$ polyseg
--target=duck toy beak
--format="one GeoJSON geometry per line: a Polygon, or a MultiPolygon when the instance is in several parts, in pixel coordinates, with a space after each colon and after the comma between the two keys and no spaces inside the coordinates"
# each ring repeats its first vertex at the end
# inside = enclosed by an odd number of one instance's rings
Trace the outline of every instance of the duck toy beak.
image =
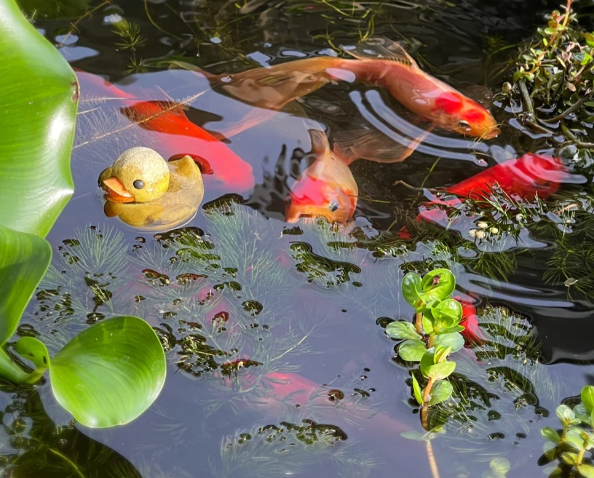
{"type": "Polygon", "coordinates": [[[112,177],[107,179],[102,182],[105,190],[110,201],[121,203],[129,203],[134,202],[134,198],[132,194],[128,192],[123,183],[119,179],[112,177]]]}

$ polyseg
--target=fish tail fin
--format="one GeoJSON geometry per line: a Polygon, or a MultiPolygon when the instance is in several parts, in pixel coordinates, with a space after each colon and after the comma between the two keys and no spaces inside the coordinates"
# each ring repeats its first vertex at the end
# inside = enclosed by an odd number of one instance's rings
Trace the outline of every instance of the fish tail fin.
{"type": "Polygon", "coordinates": [[[372,131],[362,128],[359,129],[338,131],[334,135],[334,140],[333,149],[336,156],[343,161],[349,164],[358,159],[364,159],[381,163],[393,163],[402,162],[411,155],[428,135],[429,131],[423,132],[419,137],[411,139],[406,138],[406,142],[402,144],[378,131],[372,131]]]}
{"type": "Polygon", "coordinates": [[[381,59],[399,62],[407,65],[413,68],[419,68],[416,62],[406,51],[400,44],[384,37],[372,37],[356,45],[340,45],[340,48],[346,53],[357,59],[381,59]]]}

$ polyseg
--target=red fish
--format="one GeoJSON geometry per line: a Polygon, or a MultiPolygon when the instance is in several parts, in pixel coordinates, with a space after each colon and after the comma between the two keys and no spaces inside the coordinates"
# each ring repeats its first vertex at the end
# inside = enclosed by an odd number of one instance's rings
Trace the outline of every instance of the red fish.
{"type": "Polygon", "coordinates": [[[336,222],[345,223],[351,219],[356,209],[358,190],[357,185],[348,166],[343,162],[335,157],[330,149],[328,141],[324,132],[317,130],[310,130],[312,141],[312,154],[317,158],[311,166],[305,170],[291,190],[286,207],[286,221],[292,223],[297,222],[301,216],[322,216],[327,218],[329,222],[336,222]]]}
{"type": "Polygon", "coordinates": [[[226,191],[243,192],[253,187],[255,182],[251,165],[243,160],[226,145],[212,135],[190,121],[187,117],[182,106],[173,102],[153,101],[143,101],[109,83],[98,76],[76,70],[83,94],[86,90],[97,91],[114,99],[121,100],[122,105],[121,112],[140,127],[159,134],[159,140],[156,150],[172,160],[189,154],[201,168],[203,174],[210,175],[221,183],[226,191]]]}
{"type": "Polygon", "coordinates": [[[193,65],[177,61],[173,62],[177,66],[199,72],[208,79],[213,87],[219,87],[228,94],[256,108],[232,127],[221,133],[228,137],[267,120],[291,101],[315,91],[332,81],[363,81],[383,87],[398,101],[412,112],[431,122],[434,127],[439,127],[461,134],[486,139],[495,138],[500,131],[492,115],[481,105],[439,80],[422,71],[406,51],[398,44],[387,39],[373,38],[356,47],[343,49],[356,60],[333,57],[319,57],[302,59],[266,68],[259,68],[235,74],[213,75],[203,72],[193,65]]]}
{"type": "Polygon", "coordinates": [[[453,299],[457,300],[462,306],[462,320],[460,324],[466,328],[462,333],[468,344],[469,343],[473,343],[480,344],[485,338],[480,329],[477,318],[476,310],[473,304],[468,300],[464,299],[460,296],[454,296],[453,299]]]}
{"type": "MultiPolygon", "coordinates": [[[[512,198],[528,200],[533,199],[537,196],[541,199],[547,199],[559,189],[561,183],[570,176],[567,168],[560,159],[532,153],[528,153],[517,159],[512,159],[487,169],[461,182],[446,188],[445,191],[461,197],[479,200],[488,198],[491,194],[494,187],[498,185],[501,190],[512,198]]],[[[436,222],[441,222],[447,219],[445,211],[435,205],[442,205],[454,207],[461,204],[460,198],[441,201],[437,200],[421,207],[419,217],[436,222]]]]}

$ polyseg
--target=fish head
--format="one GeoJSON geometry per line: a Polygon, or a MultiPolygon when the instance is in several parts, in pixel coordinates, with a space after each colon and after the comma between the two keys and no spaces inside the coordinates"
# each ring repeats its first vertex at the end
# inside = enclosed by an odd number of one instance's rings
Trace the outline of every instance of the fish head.
{"type": "Polygon", "coordinates": [[[309,175],[305,175],[296,182],[287,199],[286,212],[286,222],[295,223],[303,216],[316,217],[323,216],[330,222],[346,223],[351,219],[356,207],[356,198],[342,185],[334,181],[328,181],[322,178],[313,177],[309,175]]]}
{"type": "Polygon", "coordinates": [[[442,93],[435,99],[434,106],[433,116],[437,125],[445,129],[464,135],[476,137],[482,139],[491,139],[496,137],[501,133],[494,118],[488,110],[477,102],[457,92],[451,91],[447,91],[442,93]]]}

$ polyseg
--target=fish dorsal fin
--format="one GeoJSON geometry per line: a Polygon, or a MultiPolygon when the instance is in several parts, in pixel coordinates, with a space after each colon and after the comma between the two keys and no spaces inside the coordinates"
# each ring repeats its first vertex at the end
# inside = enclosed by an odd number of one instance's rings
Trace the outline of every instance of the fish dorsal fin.
{"type": "Polygon", "coordinates": [[[328,139],[325,132],[322,130],[314,129],[310,129],[309,132],[312,144],[311,148],[311,152],[314,156],[319,157],[323,157],[327,155],[330,151],[330,147],[328,139]]]}
{"type": "Polygon", "coordinates": [[[418,68],[416,61],[411,57],[401,45],[384,37],[373,37],[353,46],[348,46],[340,45],[341,49],[346,53],[358,59],[382,59],[394,61],[402,63],[413,68],[418,68]]]}

